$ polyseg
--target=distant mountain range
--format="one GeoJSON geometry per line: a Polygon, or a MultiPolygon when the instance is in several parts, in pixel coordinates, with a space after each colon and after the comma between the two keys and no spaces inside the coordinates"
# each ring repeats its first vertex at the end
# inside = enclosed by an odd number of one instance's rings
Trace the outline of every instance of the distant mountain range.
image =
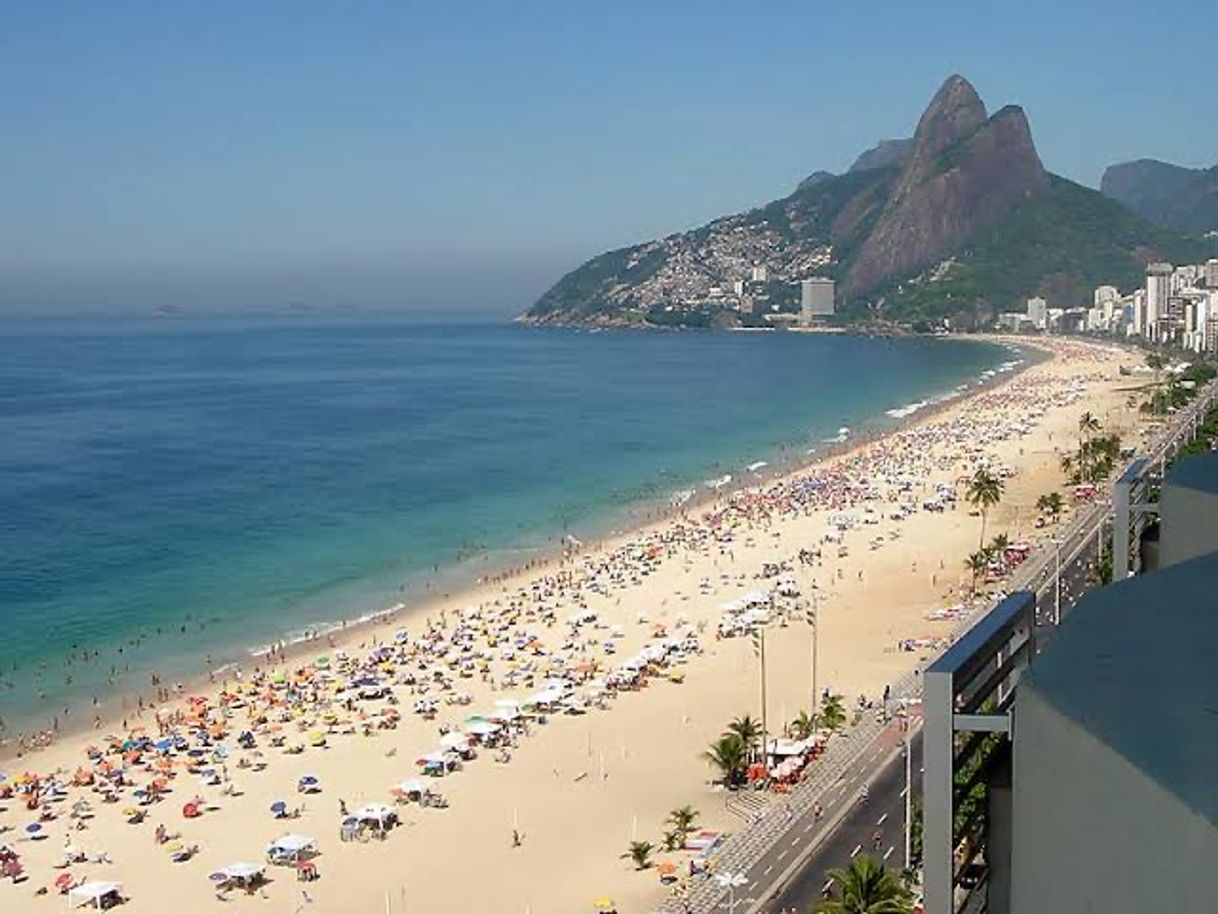
{"type": "Polygon", "coordinates": [[[760,309],[795,310],[799,279],[818,274],[837,279],[838,311],[846,319],[902,324],[951,318],[959,324],[986,323],[998,311],[1023,307],[1024,299],[1037,293],[1064,307],[1090,300],[1092,287],[1105,283],[1128,287],[1138,281],[1148,259],[1198,259],[1206,249],[1200,241],[1154,225],[1101,194],[1051,174],[1041,165],[1023,109],[1009,105],[990,115],[968,80],[952,75],[935,95],[910,139],[887,140],[862,154],[844,175],[814,172],[786,197],[745,213],[723,217],[699,228],[599,255],[560,279],[521,319],[532,322],[634,325],[757,323],[759,317],[739,311],[740,283],[748,282],[744,294],[760,309]]]}
{"type": "Polygon", "coordinates": [[[1100,184],[1103,193],[1156,224],[1184,232],[1199,233],[1218,231],[1218,165],[1205,169],[1191,169],[1151,159],[1143,159],[1110,166],[1104,173],[1100,184]]]}

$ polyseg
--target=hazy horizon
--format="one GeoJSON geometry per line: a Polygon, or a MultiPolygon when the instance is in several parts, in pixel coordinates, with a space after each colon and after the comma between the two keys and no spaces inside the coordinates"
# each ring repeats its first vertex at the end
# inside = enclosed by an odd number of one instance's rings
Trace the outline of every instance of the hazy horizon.
{"type": "Polygon", "coordinates": [[[679,3],[590,9],[549,2],[434,9],[412,5],[268,3],[73,5],[6,3],[0,93],[9,121],[0,156],[7,218],[0,223],[0,312],[16,313],[277,308],[299,300],[321,308],[426,309],[507,315],[525,308],[557,278],[597,253],[688,228],[783,196],[813,170],[841,171],[879,139],[907,136],[936,88],[954,71],[973,81],[991,111],[1011,102],[1025,107],[1047,168],[1094,187],[1107,163],[1150,156],[1194,167],[1218,161],[1218,112],[1208,86],[1176,42],[1208,13],[1201,3],[1169,2],[1150,22],[1133,2],[1108,3],[1102,16],[1037,0],[995,13],[953,1],[873,11],[776,1],[749,11],[679,3]]]}

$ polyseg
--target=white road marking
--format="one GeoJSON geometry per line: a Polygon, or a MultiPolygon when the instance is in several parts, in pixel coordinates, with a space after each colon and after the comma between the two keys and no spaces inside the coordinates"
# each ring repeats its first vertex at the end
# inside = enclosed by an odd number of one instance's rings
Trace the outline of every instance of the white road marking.
{"type": "Polygon", "coordinates": [[[796,838],[791,842],[791,846],[796,848],[799,844],[799,840],[801,839],[796,838]]]}
{"type": "Polygon", "coordinates": [[[770,864],[763,872],[763,877],[768,876],[772,871],[774,867],[770,864]]]}
{"type": "Polygon", "coordinates": [[[829,879],[822,888],[822,893],[828,892],[833,885],[834,881],[833,879],[829,879]]]}
{"type": "Polygon", "coordinates": [[[899,794],[900,798],[904,798],[908,790],[908,788],[902,788],[902,789],[899,794]]]}
{"type": "Polygon", "coordinates": [[[788,850],[784,850],[778,855],[777,859],[780,861],[790,852],[788,850]]]}
{"type": "Polygon", "coordinates": [[[805,834],[811,831],[814,826],[814,823],[809,823],[803,830],[805,834]]]}
{"type": "Polygon", "coordinates": [[[878,820],[876,824],[881,826],[886,821],[888,817],[888,813],[884,813],[878,820]]]}
{"type": "Polygon", "coordinates": [[[883,856],[883,860],[887,861],[894,851],[896,846],[890,846],[883,856]]]}
{"type": "Polygon", "coordinates": [[[856,846],[856,847],[850,854],[851,858],[855,857],[862,849],[862,844],[856,846]]]}

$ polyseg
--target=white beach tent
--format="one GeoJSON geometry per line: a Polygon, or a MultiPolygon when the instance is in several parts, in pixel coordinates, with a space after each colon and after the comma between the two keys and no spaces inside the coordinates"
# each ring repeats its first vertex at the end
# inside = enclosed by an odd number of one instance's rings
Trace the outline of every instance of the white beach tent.
{"type": "Polygon", "coordinates": [[[267,848],[267,856],[272,862],[283,863],[292,863],[316,852],[315,842],[313,838],[297,834],[288,834],[275,839],[267,848]]]}
{"type": "Polygon", "coordinates": [[[121,899],[121,883],[111,882],[89,881],[69,890],[68,899],[69,907],[75,908],[87,905],[100,909],[121,899]]]}
{"type": "Polygon", "coordinates": [[[393,808],[382,804],[368,804],[354,811],[353,817],[362,823],[374,823],[382,830],[386,829],[388,825],[396,821],[397,815],[393,808]]]}
{"type": "Polygon", "coordinates": [[[227,880],[248,881],[258,876],[264,872],[264,866],[243,862],[238,862],[225,867],[217,872],[227,880]]]}

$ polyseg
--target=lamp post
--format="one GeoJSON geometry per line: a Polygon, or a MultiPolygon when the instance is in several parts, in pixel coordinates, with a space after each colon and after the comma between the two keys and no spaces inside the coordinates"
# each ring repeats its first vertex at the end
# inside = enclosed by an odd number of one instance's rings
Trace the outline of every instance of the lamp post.
{"type": "Polygon", "coordinates": [[[818,595],[814,589],[811,596],[811,605],[807,608],[806,620],[811,628],[811,665],[812,717],[815,722],[817,716],[819,699],[818,680],[818,621],[818,595]]]}
{"type": "Polygon", "coordinates": [[[734,914],[736,903],[734,892],[735,888],[745,885],[747,881],[746,875],[740,873],[720,873],[715,878],[719,885],[728,889],[729,893],[728,914],[734,914]]]}
{"type": "MultiPolygon", "coordinates": [[[[762,761],[765,765],[768,755],[767,686],[765,644],[765,625],[759,625],[754,632],[754,647],[760,662],[760,688],[761,710],[762,740],[762,761]]],[[[770,610],[772,616],[774,605],[774,600],[772,592],[769,599],[770,610]]]]}

